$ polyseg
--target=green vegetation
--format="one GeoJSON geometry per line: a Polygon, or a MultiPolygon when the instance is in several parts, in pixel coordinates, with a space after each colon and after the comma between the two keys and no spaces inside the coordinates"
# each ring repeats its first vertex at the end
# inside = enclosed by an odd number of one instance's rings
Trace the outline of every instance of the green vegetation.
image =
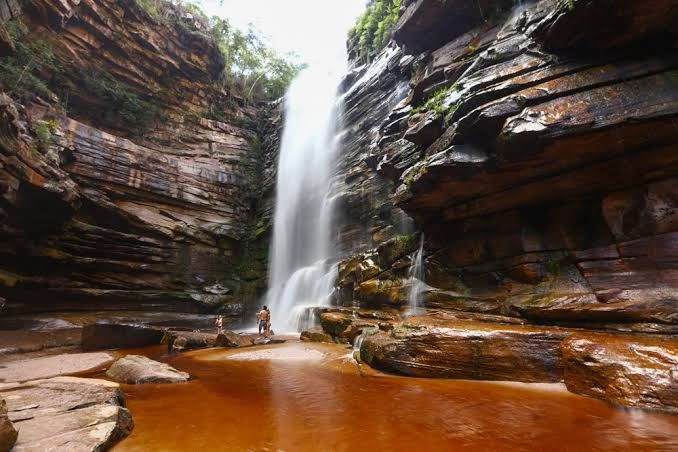
{"type": "MultiPolygon", "coordinates": [[[[282,96],[291,81],[304,66],[293,61],[296,55],[280,55],[269,47],[260,34],[253,28],[243,31],[232,26],[227,19],[214,16],[209,18],[196,3],[177,1],[172,3],[164,0],[136,0],[137,5],[158,21],[172,23],[186,33],[201,33],[213,37],[225,61],[224,69],[220,82],[229,90],[249,101],[273,100],[282,96]]],[[[209,112],[214,119],[220,119],[220,107],[209,112]]]]}
{"type": "Polygon", "coordinates": [[[245,32],[232,27],[226,19],[213,17],[209,20],[210,29],[225,60],[224,71],[222,75],[222,81],[227,87],[241,94],[248,101],[271,100],[281,97],[289,84],[299,71],[306,66],[292,62],[293,55],[281,56],[267,46],[259,34],[251,28],[245,32]]]}
{"type": "Polygon", "coordinates": [[[410,187],[415,180],[419,177],[423,175],[428,171],[428,167],[424,164],[422,163],[421,165],[409,173],[405,179],[404,182],[406,186],[410,187]]]}
{"type": "Polygon", "coordinates": [[[449,93],[457,89],[456,84],[448,87],[440,88],[422,104],[412,109],[410,115],[417,114],[426,111],[430,111],[434,112],[435,116],[445,118],[445,123],[447,126],[447,119],[452,112],[456,111],[457,104],[456,102],[446,105],[446,99],[449,93]]]}
{"type": "Polygon", "coordinates": [[[548,256],[544,264],[545,267],[548,272],[553,275],[558,275],[560,271],[560,269],[561,259],[555,257],[550,255],[551,256],[548,256]]]}
{"type": "Polygon", "coordinates": [[[447,88],[442,88],[436,91],[432,97],[425,102],[424,106],[427,110],[435,112],[436,116],[444,116],[445,112],[444,105],[445,97],[449,92],[451,88],[449,87],[447,88]]]}
{"type": "Polygon", "coordinates": [[[400,4],[400,0],[370,0],[365,11],[358,19],[355,26],[349,32],[349,40],[356,50],[356,60],[364,62],[369,62],[380,50],[384,48],[390,39],[393,27],[397,21],[400,4]]]}
{"type": "Polygon", "coordinates": [[[462,278],[462,274],[458,274],[456,280],[455,282],[454,280],[454,287],[456,291],[461,293],[464,297],[471,297],[472,293],[471,289],[465,284],[462,278]]]}
{"type": "MultiPolygon", "coordinates": [[[[0,59],[0,88],[19,102],[26,103],[38,97],[68,112],[83,115],[103,125],[126,130],[138,135],[164,116],[161,108],[169,96],[181,95],[170,91],[173,85],[171,80],[160,81],[169,91],[157,93],[143,93],[121,81],[119,77],[103,68],[89,70],[74,62],[70,56],[57,53],[50,42],[34,35],[29,35],[29,30],[18,18],[4,24],[16,47],[16,54],[0,59]]],[[[251,29],[245,32],[232,27],[227,20],[216,17],[208,18],[195,4],[160,0],[135,0],[138,7],[154,19],[175,27],[180,34],[202,35],[203,39],[214,40],[225,62],[223,73],[214,83],[214,90],[209,107],[200,115],[225,121],[225,112],[232,111],[245,102],[255,102],[275,99],[283,95],[292,78],[304,67],[294,62],[291,55],[281,56],[268,47],[258,33],[251,29]]],[[[115,40],[125,40],[124,34],[114,30],[115,40]]],[[[47,135],[43,134],[41,141],[47,143],[47,135]]]]}
{"type": "Polygon", "coordinates": [[[153,122],[163,118],[161,110],[154,104],[142,99],[125,85],[119,82],[109,73],[105,71],[99,71],[93,74],[84,74],[81,88],[84,92],[96,98],[98,102],[104,103],[108,107],[98,112],[88,112],[90,116],[98,117],[101,122],[108,124],[115,124],[118,120],[121,125],[135,133],[141,133],[153,122]]]}
{"type": "Polygon", "coordinates": [[[402,251],[408,250],[414,247],[415,243],[415,239],[414,235],[399,235],[393,238],[396,248],[402,251]]]}
{"type": "Polygon", "coordinates": [[[35,145],[34,150],[43,153],[47,152],[52,143],[52,133],[58,128],[58,124],[52,119],[40,120],[32,124],[32,128],[35,135],[35,145]]]}
{"type": "Polygon", "coordinates": [[[23,102],[38,96],[48,100],[54,100],[56,96],[44,81],[46,75],[60,72],[61,68],[53,51],[49,44],[39,39],[28,40],[23,38],[27,31],[25,26],[20,20],[13,20],[4,24],[17,49],[15,55],[3,57],[0,61],[0,87],[16,99],[23,102]]]}
{"type": "MultiPolygon", "coordinates": [[[[5,25],[16,47],[16,54],[3,58],[0,62],[0,86],[13,97],[21,102],[27,102],[37,97],[54,103],[61,108],[68,109],[67,101],[76,97],[87,97],[90,101],[106,105],[106,109],[100,109],[99,121],[109,125],[120,125],[134,132],[142,132],[153,120],[161,118],[159,109],[149,102],[143,100],[125,85],[119,82],[110,74],[102,70],[94,73],[85,73],[81,85],[76,86],[66,75],[73,70],[60,60],[49,43],[40,39],[26,37],[28,30],[20,20],[12,20],[5,25]]],[[[34,126],[38,149],[44,152],[50,143],[50,124],[38,122],[34,126]]],[[[96,118],[90,108],[88,114],[96,118]]]]}

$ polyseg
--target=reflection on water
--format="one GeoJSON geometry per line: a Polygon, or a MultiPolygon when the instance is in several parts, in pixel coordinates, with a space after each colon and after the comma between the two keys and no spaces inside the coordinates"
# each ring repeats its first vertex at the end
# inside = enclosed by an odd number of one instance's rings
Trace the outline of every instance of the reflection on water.
{"type": "Polygon", "coordinates": [[[173,358],[168,362],[196,377],[187,384],[126,386],[127,401],[135,419],[135,428],[131,436],[117,446],[115,450],[283,450],[288,451],[419,450],[537,450],[560,451],[596,450],[678,450],[678,416],[614,408],[602,402],[569,394],[558,386],[419,379],[384,376],[365,368],[363,377],[355,364],[342,358],[347,354],[343,347],[293,343],[263,349],[259,356],[265,359],[251,359],[254,349],[239,351],[205,351],[173,358]],[[274,352],[291,359],[266,359],[274,352]]]}

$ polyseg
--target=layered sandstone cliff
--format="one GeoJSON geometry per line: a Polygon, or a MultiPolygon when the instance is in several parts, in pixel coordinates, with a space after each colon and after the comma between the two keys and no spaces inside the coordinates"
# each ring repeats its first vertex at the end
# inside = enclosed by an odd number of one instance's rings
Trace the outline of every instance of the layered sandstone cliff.
{"type": "Polygon", "coordinates": [[[425,316],[366,338],[362,345],[368,361],[376,367],[416,375],[565,382],[575,390],[631,405],[676,409],[676,338],[678,330],[677,224],[678,87],[676,49],[678,4],[674,1],[572,1],[480,2],[476,9],[460,1],[419,0],[403,2],[393,41],[371,65],[357,69],[346,81],[347,162],[343,174],[347,193],[346,224],[361,224],[368,217],[375,227],[361,231],[365,237],[354,250],[361,252],[339,264],[338,305],[406,311],[411,284],[407,270],[419,239],[398,230],[403,211],[414,220],[418,231],[425,234],[425,316]],[[658,382],[645,388],[632,374],[637,371],[646,377],[654,372],[658,382]],[[604,334],[588,336],[591,330],[613,331],[613,340],[604,334]],[[615,369],[615,355],[625,364],[615,369]],[[574,384],[575,376],[591,380],[574,384]]]}
{"type": "Polygon", "coordinates": [[[263,146],[261,138],[277,113],[269,107],[251,107],[216,83],[224,64],[216,44],[197,19],[180,9],[168,10],[175,16],[162,20],[150,14],[134,1],[75,1],[57,2],[34,0],[23,5],[10,1],[2,12],[3,30],[23,24],[24,34],[18,37],[3,33],[9,43],[2,51],[11,56],[23,42],[45,51],[52,70],[36,74],[46,90],[22,105],[16,87],[8,86],[2,101],[2,144],[0,156],[0,294],[11,311],[77,309],[221,310],[236,315],[243,311],[243,293],[251,300],[264,283],[266,244],[256,237],[267,229],[266,218],[256,218],[257,204],[273,182],[261,183],[266,157],[276,146],[263,146]]]}

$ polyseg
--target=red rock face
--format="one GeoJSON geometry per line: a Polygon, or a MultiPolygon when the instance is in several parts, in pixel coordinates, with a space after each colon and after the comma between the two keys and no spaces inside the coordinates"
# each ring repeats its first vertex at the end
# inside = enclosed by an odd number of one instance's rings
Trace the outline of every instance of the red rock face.
{"type": "Polygon", "coordinates": [[[28,37],[48,44],[64,71],[44,82],[55,91],[68,84],[85,87],[88,74],[97,77],[104,73],[162,113],[162,119],[149,124],[143,133],[105,113],[113,107],[81,89],[68,98],[68,114],[36,101],[17,113],[8,98],[3,100],[2,129],[3,146],[0,150],[0,213],[3,218],[0,249],[0,296],[6,298],[9,311],[76,309],[133,309],[203,311],[221,307],[234,316],[242,312],[247,299],[253,300],[265,281],[267,199],[271,198],[273,177],[263,163],[274,159],[275,139],[259,140],[259,134],[277,135],[270,107],[248,107],[217,84],[224,62],[213,40],[194,23],[195,31],[188,31],[172,21],[157,21],[132,1],[62,2],[36,1],[21,10],[2,12],[3,19],[19,16],[30,31],[28,37]],[[37,153],[30,123],[50,118],[50,147],[37,153]],[[207,119],[209,109],[222,109],[224,121],[207,119]],[[249,274],[244,283],[241,267],[246,260],[249,274]]]}
{"type": "MultiPolygon", "coordinates": [[[[440,2],[404,1],[392,44],[366,71],[375,70],[374,80],[407,79],[411,90],[369,130],[380,132],[361,148],[373,181],[393,180],[392,193],[387,197],[375,190],[361,195],[384,208],[378,218],[390,220],[398,207],[414,219],[418,230],[425,233],[426,288],[421,295],[430,317],[423,330],[381,335],[362,343],[375,345],[372,363],[381,368],[408,374],[475,378],[525,378],[534,367],[511,374],[501,358],[478,364],[475,355],[463,353],[477,338],[462,325],[458,336],[435,328],[436,320],[458,312],[538,324],[549,333],[554,325],[638,333],[678,334],[677,232],[676,213],[678,87],[675,53],[675,2],[661,0],[646,2],[581,2],[535,1],[485,22],[455,1],[440,2]],[[438,20],[447,24],[466,17],[463,27],[441,27],[438,20]],[[400,50],[398,63],[383,64],[383,59],[400,50]]],[[[383,264],[367,246],[340,264],[338,300],[348,306],[405,308],[408,294],[407,275],[411,254],[383,264]]],[[[631,386],[616,391],[613,377],[594,391],[597,396],[629,405],[650,406],[654,403],[635,396],[631,386]]],[[[544,356],[532,349],[530,336],[521,335],[510,349],[516,359],[554,359],[560,363],[559,338],[544,356]]],[[[348,99],[349,105],[366,105],[384,95],[376,86],[348,99]]],[[[654,372],[650,360],[628,358],[648,380],[654,372]]],[[[505,337],[489,335],[482,339],[502,350],[505,337]]],[[[582,394],[587,382],[567,384],[582,394]]],[[[610,363],[627,355],[608,352],[610,363]]],[[[573,370],[573,378],[595,378],[573,370]]],[[[655,403],[672,410],[673,401],[655,403]]],[[[636,335],[618,339],[632,344],[636,335]]],[[[363,124],[349,116],[349,126],[363,124]]],[[[544,373],[531,374],[545,382],[544,373]]]]}
{"type": "MultiPolygon", "coordinates": [[[[675,332],[678,320],[673,242],[676,230],[676,120],[678,109],[674,43],[675,31],[665,21],[675,13],[668,1],[655,1],[651,5],[623,2],[603,20],[604,1],[573,5],[545,0],[520,8],[488,25],[432,31],[441,44],[416,39],[437,17],[464,13],[455,2],[406,2],[394,39],[421,62],[410,73],[411,94],[385,117],[371,152],[378,163],[377,173],[396,181],[392,200],[414,218],[427,239],[427,283],[438,291],[434,302],[440,307],[441,291],[466,295],[466,306],[456,297],[445,295],[451,309],[477,310],[479,301],[503,314],[550,323],[627,325],[621,328],[675,332]],[[408,116],[407,108],[421,107],[425,99],[447,87],[436,110],[408,116]],[[596,47],[610,50],[593,54],[587,46],[594,39],[593,30],[582,24],[599,21],[596,47]],[[444,117],[444,126],[432,138],[429,124],[444,117]],[[415,40],[422,48],[407,44],[415,40]]],[[[356,298],[374,305],[375,299],[392,305],[404,296],[396,287],[404,274],[402,262],[396,267],[380,266],[377,275],[350,282],[356,298]]],[[[385,65],[383,72],[400,75],[411,69],[401,65],[385,65]]],[[[367,261],[354,265],[368,269],[367,261]]]]}
{"type": "Polygon", "coordinates": [[[562,371],[558,348],[561,340],[568,333],[554,328],[544,328],[494,323],[470,322],[431,322],[427,319],[423,325],[416,320],[407,322],[390,333],[379,333],[365,338],[361,348],[361,358],[373,367],[401,374],[423,377],[534,382],[553,382],[562,380],[562,371]]]}
{"type": "Polygon", "coordinates": [[[574,337],[563,342],[561,348],[565,368],[564,381],[570,391],[614,402],[622,405],[664,410],[678,413],[678,376],[675,371],[678,367],[678,350],[676,340],[643,338],[617,338],[597,341],[586,338],[574,337]]]}

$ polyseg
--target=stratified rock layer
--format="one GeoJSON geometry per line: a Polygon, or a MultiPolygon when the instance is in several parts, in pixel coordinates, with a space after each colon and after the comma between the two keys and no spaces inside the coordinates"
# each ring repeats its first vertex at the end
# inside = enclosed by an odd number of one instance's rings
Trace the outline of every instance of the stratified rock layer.
{"type": "Polygon", "coordinates": [[[66,87],[78,86],[68,98],[68,116],[50,99],[35,100],[17,111],[10,98],[3,96],[0,102],[0,291],[9,312],[73,309],[118,309],[184,311],[222,311],[225,315],[239,316],[262,284],[260,247],[266,248],[266,219],[255,218],[257,204],[272,182],[262,183],[266,154],[259,145],[259,132],[268,129],[268,107],[256,108],[223,89],[218,82],[224,63],[215,41],[198,20],[184,15],[179,7],[167,6],[174,16],[159,21],[133,1],[64,1],[39,0],[1,11],[0,20],[24,23],[29,33],[21,38],[39,44],[53,53],[54,64],[63,70],[42,80],[47,88],[59,92],[66,87]],[[88,91],[89,85],[109,81],[157,110],[162,118],[147,124],[142,132],[110,111],[117,108],[88,91]],[[257,270],[243,276],[242,259],[258,261],[246,267],[257,270]],[[44,143],[37,145],[36,124],[42,124],[44,143]],[[216,111],[221,120],[209,119],[216,111]],[[258,235],[252,232],[260,220],[258,235]]]}
{"type": "Polygon", "coordinates": [[[479,322],[455,322],[443,321],[422,323],[415,318],[394,329],[391,333],[380,333],[368,336],[363,340],[360,352],[361,359],[374,368],[406,375],[424,377],[535,382],[556,382],[562,380],[562,368],[559,349],[560,343],[569,332],[554,328],[479,322]]]}
{"type": "Polygon", "coordinates": [[[72,375],[83,374],[104,369],[114,362],[114,357],[106,353],[74,353],[72,354],[64,354],[11,362],[3,364],[0,368],[0,382],[18,382],[42,379],[65,375],[72,375]]]}
{"type": "Polygon", "coordinates": [[[565,369],[564,381],[570,391],[610,401],[628,406],[664,410],[678,413],[678,342],[674,341],[644,338],[632,339],[628,338],[608,340],[603,342],[575,336],[563,342],[561,349],[565,369]]]}
{"type": "Polygon", "coordinates": [[[461,319],[435,315],[409,319],[389,332],[366,331],[360,349],[360,359],[374,368],[404,375],[421,377],[538,382],[564,382],[571,392],[594,397],[627,406],[677,412],[678,396],[678,340],[672,336],[613,334],[575,329],[512,323],[498,323],[499,317],[461,319]]]}
{"type": "Polygon", "coordinates": [[[87,451],[108,449],[131,432],[133,424],[129,411],[121,406],[123,399],[118,384],[104,380],[69,377],[58,377],[44,380],[36,380],[26,383],[10,383],[0,384],[0,396],[7,400],[9,417],[20,432],[14,450],[21,451],[67,450],[87,451]]]}
{"type": "MultiPolygon", "coordinates": [[[[483,2],[404,0],[391,42],[369,66],[356,68],[345,80],[346,126],[349,132],[340,162],[346,190],[345,221],[369,225],[367,231],[348,225],[340,237],[354,246],[340,265],[335,301],[345,307],[407,310],[414,283],[408,271],[420,236],[407,229],[408,215],[424,238],[424,280],[419,301],[427,310],[430,318],[364,338],[364,359],[376,367],[410,375],[556,382],[564,377],[560,342],[576,332],[592,342],[586,352],[572,353],[572,365],[594,350],[603,362],[574,371],[568,387],[580,394],[593,381],[590,395],[629,405],[674,410],[671,393],[651,384],[645,397],[638,388],[644,380],[672,381],[661,369],[670,368],[671,346],[659,349],[663,358],[649,359],[607,343],[605,333],[586,335],[586,328],[613,332],[620,344],[642,342],[644,333],[669,337],[678,333],[678,220],[678,173],[675,123],[678,116],[678,88],[676,51],[678,10],[672,0],[483,2]],[[387,260],[383,250],[388,243],[407,245],[387,260]],[[609,370],[618,359],[618,376],[609,370]],[[621,384],[623,374],[636,383],[621,384]],[[348,232],[363,239],[348,241],[348,232]],[[482,329],[472,322],[484,317],[482,329]]],[[[352,320],[325,313],[324,331],[336,338],[353,337],[352,320]]]]}

